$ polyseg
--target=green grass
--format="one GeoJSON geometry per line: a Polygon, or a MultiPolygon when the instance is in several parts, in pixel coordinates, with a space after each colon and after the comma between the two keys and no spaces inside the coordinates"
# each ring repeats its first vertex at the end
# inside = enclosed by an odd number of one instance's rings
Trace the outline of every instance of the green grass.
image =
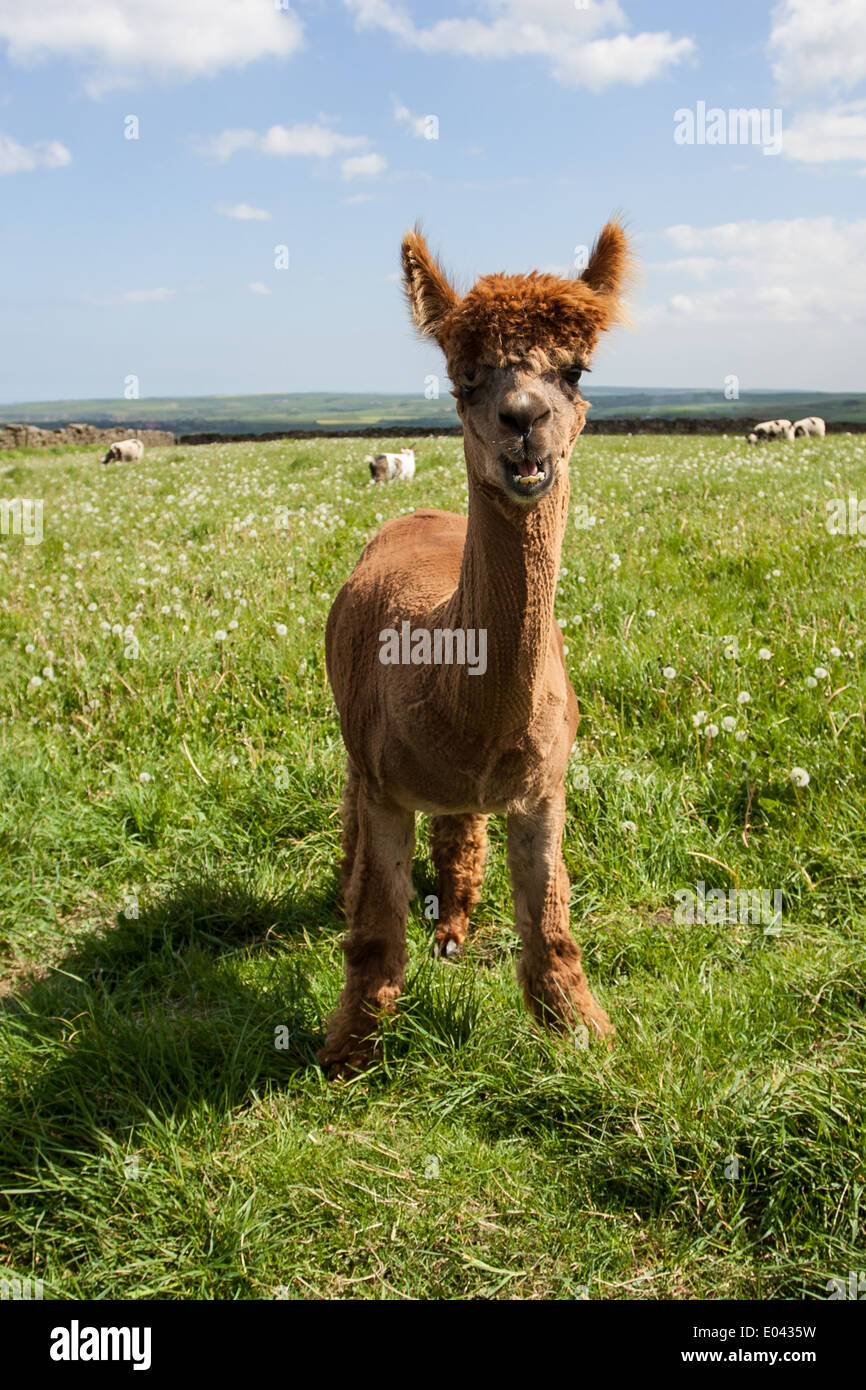
{"type": "Polygon", "coordinates": [[[825,501],[866,490],[866,440],[751,449],[739,439],[597,438],[579,443],[573,466],[573,503],[557,605],[582,714],[569,782],[565,852],[573,886],[573,915],[593,989],[619,1029],[611,1052],[542,1036],[520,1005],[501,822],[493,822],[491,863],[465,961],[433,964],[422,902],[434,885],[422,821],[410,925],[410,977],[399,1015],[385,1027],[383,1064],[351,1084],[326,1083],[313,1058],[341,981],[340,924],[334,915],[342,746],[323,667],[323,626],[332,597],[381,519],[420,504],[464,508],[465,484],[458,440],[424,442],[414,484],[375,489],[365,481],[363,440],[152,450],[138,468],[101,469],[88,454],[17,455],[0,495],[44,498],[44,543],[0,536],[0,1274],[42,1278],[46,1297],[291,1298],[826,1298],[826,1280],[862,1270],[866,965],[863,540],[827,533],[825,501]],[[674,893],[703,880],[708,888],[782,890],[782,926],[679,923],[674,893]]]}

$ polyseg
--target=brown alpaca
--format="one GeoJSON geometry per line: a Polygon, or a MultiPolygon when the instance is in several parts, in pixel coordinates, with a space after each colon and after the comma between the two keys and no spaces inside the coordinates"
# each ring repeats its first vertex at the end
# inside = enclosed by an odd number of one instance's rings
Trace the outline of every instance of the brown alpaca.
{"type": "Polygon", "coordinates": [[[415,325],[443,348],[463,425],[469,497],[468,518],[427,508],[386,522],[367,546],[330,610],[326,638],[327,663],[349,759],[343,806],[342,884],[349,931],[345,941],[346,983],[318,1059],[333,1075],[352,1074],[374,1058],[377,1018],[392,1010],[404,983],[415,813],[430,814],[440,910],[435,936],[436,954],[453,955],[462,947],[484,872],[487,816],[505,814],[516,923],[523,945],[518,972],[528,1007],[548,1025],[564,1029],[583,1023],[595,1037],[614,1031],[590,992],[569,927],[569,883],[560,848],[565,816],[564,775],[578,720],[577,703],[565,668],[561,635],[552,615],[569,497],[568,462],[587,413],[577,385],[601,333],[622,316],[620,294],[630,266],[626,238],[618,222],[604,226],[581,278],[565,279],[549,274],[485,276],[462,298],[449,282],[417,229],[404,237],[402,255],[405,286],[415,325]],[[485,667],[459,662],[460,648],[436,648],[436,630],[487,641],[485,667]],[[390,631],[408,636],[402,651],[420,664],[383,664],[383,637],[390,631]]]}

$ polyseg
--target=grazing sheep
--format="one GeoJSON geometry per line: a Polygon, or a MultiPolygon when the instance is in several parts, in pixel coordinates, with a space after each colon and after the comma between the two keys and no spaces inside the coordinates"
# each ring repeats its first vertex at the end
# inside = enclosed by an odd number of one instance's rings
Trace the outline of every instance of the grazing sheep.
{"type": "Polygon", "coordinates": [[[794,428],[791,421],[786,419],[777,419],[777,420],[762,422],[756,425],[753,430],[747,437],[750,443],[756,443],[762,441],[794,438],[794,428]]]}
{"type": "Polygon", "coordinates": [[[111,444],[103,460],[104,465],[113,461],[124,462],[138,462],[143,457],[144,447],[142,441],[135,439],[128,439],[111,444]]]}
{"type": "Polygon", "coordinates": [[[816,438],[824,438],[826,433],[825,421],[819,417],[808,417],[796,422],[793,427],[795,438],[811,437],[816,438]]]}
{"type": "Polygon", "coordinates": [[[376,482],[380,482],[401,479],[409,480],[414,477],[415,469],[415,457],[412,449],[404,449],[398,453],[385,453],[374,456],[367,455],[364,461],[370,465],[371,478],[376,482]]]}

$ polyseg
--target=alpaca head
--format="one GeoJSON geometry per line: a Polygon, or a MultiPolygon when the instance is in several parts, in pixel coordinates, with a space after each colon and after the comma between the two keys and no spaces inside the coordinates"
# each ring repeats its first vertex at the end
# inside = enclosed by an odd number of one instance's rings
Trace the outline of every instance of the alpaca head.
{"type": "Polygon", "coordinates": [[[580,377],[588,368],[599,336],[613,323],[624,318],[620,296],[631,265],[626,237],[618,222],[608,222],[599,235],[582,276],[569,279],[537,272],[527,275],[487,274],[462,297],[450,282],[417,229],[405,235],[402,247],[404,284],[416,328],[439,344],[445,355],[464,431],[467,466],[470,478],[490,496],[511,509],[535,504],[565,478],[572,448],[585,423],[587,404],[580,395],[580,377]]]}

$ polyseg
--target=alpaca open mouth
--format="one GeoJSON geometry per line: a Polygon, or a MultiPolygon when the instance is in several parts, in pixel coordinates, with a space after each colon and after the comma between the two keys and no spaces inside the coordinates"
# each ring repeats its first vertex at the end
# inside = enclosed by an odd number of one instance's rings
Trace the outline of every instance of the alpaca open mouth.
{"type": "Polygon", "coordinates": [[[540,459],[532,459],[524,457],[514,460],[503,453],[501,460],[503,479],[506,491],[511,495],[522,500],[534,500],[547,491],[553,480],[553,470],[551,457],[540,459]]]}

